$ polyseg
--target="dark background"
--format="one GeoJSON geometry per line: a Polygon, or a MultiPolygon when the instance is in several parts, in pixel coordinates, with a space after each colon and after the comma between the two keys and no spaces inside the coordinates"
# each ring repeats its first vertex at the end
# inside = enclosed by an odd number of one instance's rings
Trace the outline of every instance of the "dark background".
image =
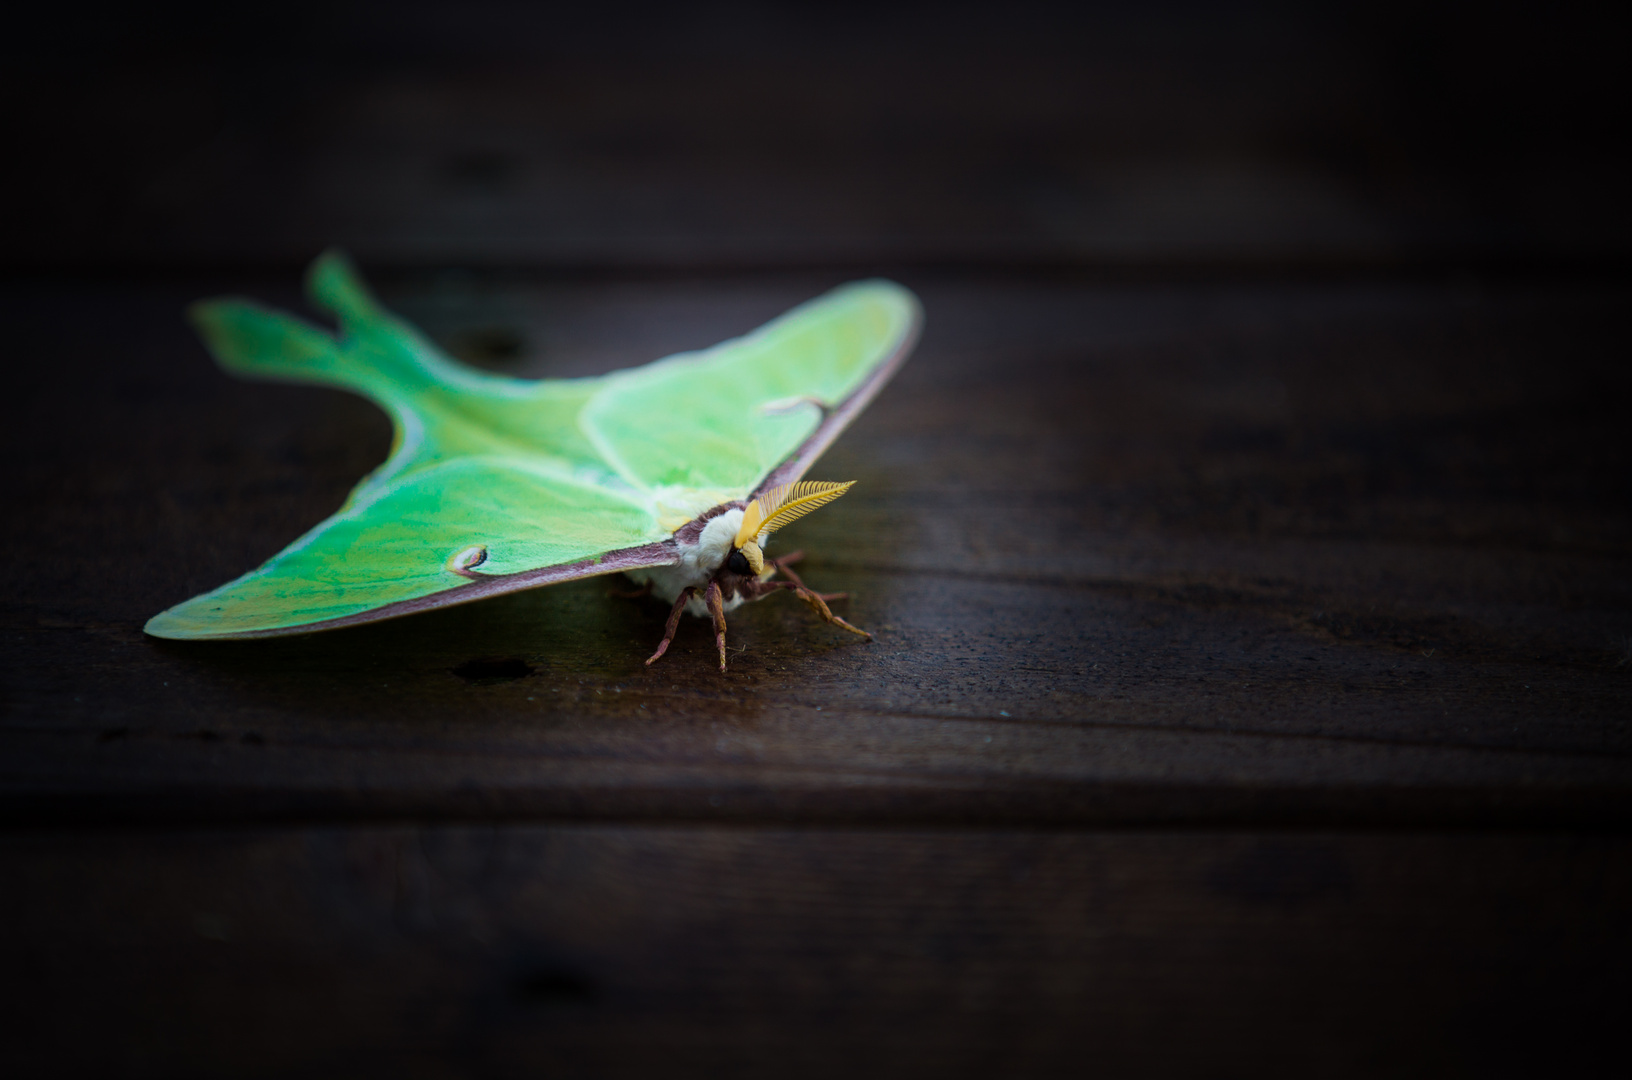
{"type": "Polygon", "coordinates": [[[1111,267],[1620,265],[1632,236],[1624,142],[1628,75],[1608,16],[1566,7],[1408,4],[894,5],[290,4],[78,9],[6,35],[6,102],[20,129],[10,138],[16,224],[7,230],[6,262],[17,271],[298,266],[324,245],[343,244],[369,267],[700,269],[850,264],[1111,267]]]}
{"type": "Polygon", "coordinates": [[[14,1075],[970,1075],[1516,1075],[1601,1069],[1624,1010],[1632,902],[1632,486],[1629,475],[1627,79],[1622,32],[1596,9],[1415,4],[1050,6],[339,4],[37,9],[6,16],[0,300],[7,334],[5,588],[0,591],[0,1059],[14,1075]],[[332,511],[390,445],[386,419],[343,393],[228,381],[181,322],[190,299],[237,291],[300,310],[299,272],[325,246],[346,247],[387,300],[464,361],[519,375],[590,375],[731,337],[848,278],[884,273],[918,291],[928,316],[919,353],[813,474],[862,482],[790,536],[817,588],[851,590],[846,616],[878,633],[861,645],[772,600],[732,616],[731,673],[715,673],[700,624],[647,670],[664,612],[607,598],[596,579],[378,626],[273,642],[189,647],[142,636],[147,616],[251,568],[332,511]]]}

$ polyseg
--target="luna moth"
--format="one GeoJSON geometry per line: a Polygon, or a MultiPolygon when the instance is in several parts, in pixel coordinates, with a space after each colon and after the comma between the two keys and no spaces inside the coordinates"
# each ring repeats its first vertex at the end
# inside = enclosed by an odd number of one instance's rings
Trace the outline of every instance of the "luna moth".
{"type": "Polygon", "coordinates": [[[652,663],[666,652],[684,612],[712,620],[721,671],[726,665],[724,613],[747,601],[790,590],[829,624],[870,637],[838,616],[788,566],[795,556],[769,559],[764,550],[774,531],[845,493],[851,485],[803,481],[803,474],[903,363],[917,339],[922,309],[902,286],[878,279],[845,285],[794,309],[740,339],[595,378],[528,380],[491,374],[458,363],[376,301],[344,256],[331,251],[315,260],[305,279],[311,302],[338,318],[338,334],[241,298],[198,302],[189,315],[219,365],[235,375],[339,386],[376,402],[393,420],[394,442],[387,460],[359,483],[339,510],[253,571],[152,617],[146,633],[169,639],[244,639],[303,633],[361,624],[583,577],[621,572],[673,606],[652,663]]]}

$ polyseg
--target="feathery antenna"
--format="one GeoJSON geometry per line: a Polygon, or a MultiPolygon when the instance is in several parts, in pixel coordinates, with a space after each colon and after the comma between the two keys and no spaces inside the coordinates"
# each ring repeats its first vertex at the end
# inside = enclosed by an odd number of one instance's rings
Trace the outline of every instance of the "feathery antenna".
{"type": "Polygon", "coordinates": [[[744,513],[743,521],[734,541],[734,546],[740,547],[763,532],[773,532],[841,496],[854,485],[855,481],[843,482],[800,481],[770,489],[750,503],[744,513]]]}

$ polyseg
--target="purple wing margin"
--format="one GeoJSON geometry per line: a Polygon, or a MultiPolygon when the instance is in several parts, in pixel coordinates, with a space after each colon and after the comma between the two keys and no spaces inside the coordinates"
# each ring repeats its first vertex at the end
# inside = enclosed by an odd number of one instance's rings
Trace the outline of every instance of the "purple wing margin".
{"type": "Polygon", "coordinates": [[[484,575],[435,593],[331,620],[278,629],[221,635],[213,640],[254,639],[298,635],[365,624],[462,604],[551,584],[647,567],[671,565],[679,561],[677,544],[671,539],[651,544],[609,552],[597,557],[576,562],[500,575],[484,575]]]}

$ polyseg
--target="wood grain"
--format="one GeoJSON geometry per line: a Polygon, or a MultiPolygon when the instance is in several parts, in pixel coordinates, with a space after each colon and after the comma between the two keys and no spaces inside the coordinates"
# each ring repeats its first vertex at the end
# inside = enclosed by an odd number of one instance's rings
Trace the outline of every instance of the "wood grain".
{"type": "Polygon", "coordinates": [[[8,167],[0,244],[5,510],[0,529],[0,1075],[11,1076],[1478,1076],[1606,1075],[1623,1055],[1632,778],[1632,556],[1627,163],[1627,68],[1610,16],[1438,5],[538,5],[280,1],[192,9],[59,7],[14,15],[0,44],[8,167]],[[595,580],[304,640],[183,646],[142,637],[149,615],[254,567],[332,511],[389,447],[386,419],[344,393],[232,382],[216,370],[180,319],[188,301],[233,291],[299,310],[298,271],[327,245],[349,246],[389,303],[468,363],[522,376],[590,375],[717,343],[853,276],[898,276],[926,301],[923,347],[812,476],[859,482],[847,498],[779,535],[815,588],[853,593],[840,613],[877,634],[870,645],[816,623],[788,597],[732,613],[727,675],[695,621],[651,670],[662,605],[609,599],[595,580]]]}
{"type": "Polygon", "coordinates": [[[238,3],[202,19],[146,16],[109,4],[94,18],[31,12],[51,25],[19,29],[0,76],[18,160],[0,264],[11,271],[298,266],[328,244],[344,244],[368,264],[428,267],[702,268],[914,265],[1204,267],[1623,263],[1632,238],[1627,161],[1606,133],[1626,128],[1628,94],[1610,15],[1581,10],[1556,19],[1430,3],[1081,6],[875,5],[863,11],[781,5],[747,15],[732,5],[551,9],[499,1],[456,12],[432,3],[238,3]]]}
{"type": "Polygon", "coordinates": [[[1,839],[0,950],[7,1057],[30,1075],[531,1075],[830,1075],[837,1070],[877,1076],[1110,1075],[1522,1075],[1552,1068],[1600,1072],[1632,943],[1624,915],[1632,874],[1625,839],[1533,835],[745,828],[605,825],[483,826],[14,834],[1,839]]]}
{"type": "MultiPolygon", "coordinates": [[[[660,666],[641,665],[661,631],[661,604],[608,600],[601,580],[565,585],[388,624],[273,643],[171,645],[140,635],[146,615],[247,569],[326,514],[384,451],[384,419],[342,394],[234,383],[215,372],[174,321],[181,291],[120,292],[77,320],[60,292],[15,301],[46,356],[9,436],[21,471],[5,555],[19,572],[10,597],[0,810],[12,823],[454,817],[871,821],[1625,825],[1629,808],[1627,635],[1632,632],[1626,469],[1623,291],[1504,286],[1027,287],[957,277],[916,281],[931,316],[923,350],[815,473],[861,482],[841,507],[788,530],[818,588],[853,592],[846,616],[878,633],[870,645],[815,623],[798,604],[767,600],[731,617],[731,672],[713,673],[705,631],[689,622],[660,666]]],[[[562,287],[498,278],[479,294],[407,277],[387,292],[450,339],[507,309],[524,348],[504,365],[525,374],[595,370],[736,334],[823,281],[562,287]],[[577,312],[549,337],[533,333],[562,308],[577,312]]]]}

